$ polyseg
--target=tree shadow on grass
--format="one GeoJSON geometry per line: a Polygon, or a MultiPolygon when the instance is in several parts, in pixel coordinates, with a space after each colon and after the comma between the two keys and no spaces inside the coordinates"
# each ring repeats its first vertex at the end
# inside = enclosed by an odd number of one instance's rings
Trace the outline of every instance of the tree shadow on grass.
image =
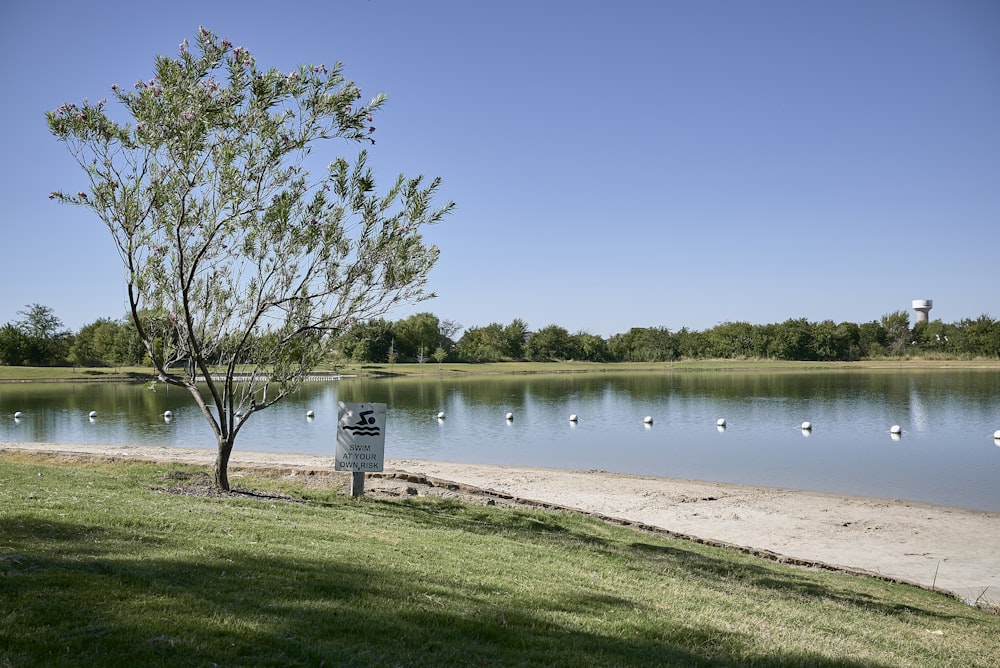
{"type": "MultiPolygon", "coordinates": [[[[128,529],[55,522],[31,517],[0,518],[4,551],[15,545],[18,552],[0,553],[0,666],[170,666],[231,665],[276,666],[492,666],[548,665],[553,666],[705,666],[728,665],[856,667],[862,664],[814,655],[753,654],[754,639],[710,625],[669,618],[657,619],[655,631],[637,627],[633,633],[588,631],[564,620],[566,611],[614,620],[630,602],[614,595],[576,589],[529,606],[514,604],[486,588],[460,587],[440,576],[414,580],[405,568],[378,569],[331,555],[325,560],[281,552],[261,558],[260,551],[225,545],[207,555],[174,550],[168,537],[157,542],[128,529]]],[[[635,545],[635,551],[678,560],[689,573],[708,579],[718,577],[721,566],[709,558],[659,546],[635,545]]],[[[498,529],[564,537],[573,530],[524,517],[498,529]]],[[[410,513],[430,522],[426,509],[409,509],[410,513]]],[[[742,578],[774,578],[750,569],[742,578]]],[[[442,525],[451,525],[456,519],[441,517],[442,525]]]]}
{"type": "MultiPolygon", "coordinates": [[[[830,601],[889,616],[919,615],[928,618],[928,624],[935,618],[950,619],[956,617],[934,609],[900,603],[897,596],[886,592],[889,584],[871,578],[869,593],[858,592],[859,587],[838,587],[833,579],[811,571],[728,550],[725,558],[712,557],[712,553],[723,548],[704,546],[681,539],[664,537],[660,543],[634,541],[628,545],[633,553],[644,559],[660,562],[668,570],[682,572],[685,578],[697,577],[708,587],[718,588],[733,582],[748,587],[772,590],[783,597],[830,601]]],[[[574,530],[573,523],[565,521],[565,511],[505,510],[502,524],[504,533],[520,535],[527,539],[543,539],[605,552],[621,552],[622,546],[618,542],[604,539],[592,532],[574,530]]],[[[430,500],[416,504],[420,520],[428,525],[446,523],[452,528],[480,533],[496,532],[495,516],[489,508],[471,506],[455,502],[430,500]]],[[[863,576],[841,575],[854,578],[855,585],[863,576]]]]}
{"type": "MultiPolygon", "coordinates": [[[[635,542],[631,547],[642,554],[670,563],[673,567],[682,569],[687,577],[697,577],[709,587],[733,583],[750,588],[771,590],[784,597],[830,601],[883,615],[899,617],[916,615],[928,618],[928,623],[934,619],[954,619],[956,615],[944,614],[939,610],[900,603],[898,597],[885,591],[890,585],[873,578],[869,581],[869,593],[858,592],[861,587],[837,587],[833,578],[821,578],[820,574],[800,568],[774,563],[748,555],[739,554],[733,559],[720,559],[712,557],[709,552],[679,542],[675,545],[635,542]]],[[[855,586],[864,576],[844,576],[856,578],[855,586]]]]}

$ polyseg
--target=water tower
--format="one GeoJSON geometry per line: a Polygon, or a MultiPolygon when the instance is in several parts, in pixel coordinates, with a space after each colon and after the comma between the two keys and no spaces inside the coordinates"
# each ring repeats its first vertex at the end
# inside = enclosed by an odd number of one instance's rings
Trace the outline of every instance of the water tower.
{"type": "Polygon", "coordinates": [[[917,313],[917,322],[928,322],[929,318],[929,313],[933,305],[933,300],[912,300],[912,307],[917,313]]]}

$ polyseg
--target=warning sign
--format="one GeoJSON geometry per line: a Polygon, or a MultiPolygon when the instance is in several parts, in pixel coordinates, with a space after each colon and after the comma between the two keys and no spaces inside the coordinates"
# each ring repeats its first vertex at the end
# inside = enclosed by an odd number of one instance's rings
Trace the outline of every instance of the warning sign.
{"type": "Polygon", "coordinates": [[[386,404],[370,403],[349,403],[339,402],[339,413],[335,467],[336,471],[369,472],[381,472],[384,468],[384,456],[385,426],[387,409],[386,404]]]}

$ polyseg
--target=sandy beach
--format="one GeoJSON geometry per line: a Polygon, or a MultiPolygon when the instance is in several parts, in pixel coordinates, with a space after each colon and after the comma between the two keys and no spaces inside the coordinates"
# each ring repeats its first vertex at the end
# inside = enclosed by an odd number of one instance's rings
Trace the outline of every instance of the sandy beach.
{"type": "MultiPolygon", "coordinates": [[[[871,575],[942,591],[971,603],[1000,606],[1000,514],[901,501],[772,488],[617,474],[600,471],[578,471],[456,463],[410,459],[387,459],[385,472],[367,476],[365,488],[373,494],[476,493],[477,498],[546,505],[589,513],[607,519],[756,553],[768,558],[871,575]]],[[[169,447],[114,446],[0,442],[0,452],[22,450],[65,456],[136,459],[211,464],[215,451],[169,447]]],[[[260,467],[281,469],[288,475],[318,473],[333,475],[333,457],[242,451],[236,449],[230,461],[231,482],[236,487],[240,469],[260,467]]]]}

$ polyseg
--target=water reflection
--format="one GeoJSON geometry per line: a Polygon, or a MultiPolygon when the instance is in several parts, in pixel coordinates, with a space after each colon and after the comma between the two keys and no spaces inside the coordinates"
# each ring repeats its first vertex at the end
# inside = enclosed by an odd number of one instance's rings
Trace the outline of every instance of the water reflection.
{"type": "MultiPolygon", "coordinates": [[[[386,456],[613,471],[811,489],[915,500],[1000,511],[1000,453],[989,438],[1000,425],[1000,375],[994,370],[850,370],[821,373],[689,373],[588,374],[456,379],[432,376],[402,379],[345,379],[337,383],[308,384],[289,400],[252,417],[239,436],[237,448],[333,455],[338,401],[387,403],[386,456]]],[[[0,384],[0,440],[85,442],[214,448],[214,438],[195,403],[184,390],[160,385],[154,393],[140,384],[0,384]]]]}

